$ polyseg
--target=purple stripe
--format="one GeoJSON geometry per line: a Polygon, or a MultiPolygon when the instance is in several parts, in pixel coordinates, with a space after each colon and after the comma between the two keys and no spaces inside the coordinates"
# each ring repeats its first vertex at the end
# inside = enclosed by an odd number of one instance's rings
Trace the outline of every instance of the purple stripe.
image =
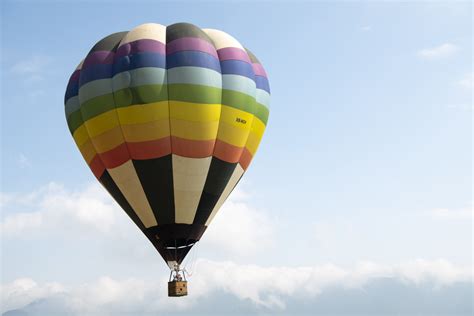
{"type": "Polygon", "coordinates": [[[165,45],[161,42],[156,40],[150,39],[141,39],[121,45],[117,50],[116,54],[117,58],[133,54],[144,52],[161,53],[159,54],[165,55],[165,45]]]}
{"type": "Polygon", "coordinates": [[[78,69],[74,71],[69,80],[69,84],[70,83],[74,81],[78,81],[80,76],[80,71],[82,70],[78,69]]]}
{"type": "Polygon", "coordinates": [[[238,48],[234,47],[227,47],[218,50],[218,53],[220,61],[227,60],[239,60],[251,63],[251,62],[246,52],[238,48]]]}
{"type": "Polygon", "coordinates": [[[262,76],[268,78],[268,77],[262,65],[257,63],[253,63],[252,66],[256,76],[262,76]]]}
{"type": "Polygon", "coordinates": [[[112,64],[114,60],[114,57],[115,53],[110,51],[96,51],[89,54],[84,61],[82,68],[86,68],[92,65],[99,64],[112,64]]]}
{"type": "Polygon", "coordinates": [[[207,41],[198,38],[190,37],[185,37],[174,40],[166,45],[166,52],[168,55],[176,52],[183,51],[200,51],[211,55],[218,59],[218,56],[215,47],[207,41]]]}

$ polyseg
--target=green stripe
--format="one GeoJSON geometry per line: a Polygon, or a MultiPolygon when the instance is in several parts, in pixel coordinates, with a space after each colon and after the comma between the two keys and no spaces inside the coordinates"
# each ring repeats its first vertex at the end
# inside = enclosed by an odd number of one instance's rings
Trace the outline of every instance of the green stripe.
{"type": "Polygon", "coordinates": [[[217,104],[221,104],[222,93],[222,89],[213,87],[199,85],[187,84],[169,84],[168,86],[169,100],[188,102],[196,103],[217,104]]]}
{"type": "Polygon", "coordinates": [[[256,109],[254,115],[257,117],[266,125],[268,120],[269,115],[269,111],[268,108],[261,104],[257,102],[256,103],[256,109]]]}
{"type": "Polygon", "coordinates": [[[71,132],[72,135],[76,129],[80,127],[83,123],[82,115],[80,109],[73,112],[68,116],[67,121],[70,132],[71,132]]]}
{"type": "Polygon", "coordinates": [[[266,124],[268,119],[269,111],[264,105],[256,102],[255,98],[244,93],[231,90],[223,90],[218,88],[198,85],[182,84],[172,84],[168,85],[147,85],[119,90],[112,94],[103,95],[91,99],[81,104],[80,110],[74,112],[69,115],[68,122],[69,127],[72,132],[80,126],[83,122],[117,107],[123,107],[138,104],[144,104],[169,100],[197,103],[212,104],[223,104],[255,115],[266,124]]]}

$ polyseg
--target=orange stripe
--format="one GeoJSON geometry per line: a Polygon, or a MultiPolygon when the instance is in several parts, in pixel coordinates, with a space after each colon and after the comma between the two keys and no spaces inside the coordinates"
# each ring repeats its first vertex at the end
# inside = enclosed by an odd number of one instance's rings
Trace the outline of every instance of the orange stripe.
{"type": "Polygon", "coordinates": [[[241,165],[244,170],[246,170],[250,164],[250,163],[252,159],[253,158],[251,152],[246,148],[245,147],[240,158],[239,163],[241,165]]]}
{"type": "Polygon", "coordinates": [[[217,138],[213,155],[221,160],[231,163],[234,163],[238,162],[241,156],[243,151],[243,147],[238,147],[227,143],[218,139],[217,138]]]}
{"type": "Polygon", "coordinates": [[[192,140],[180,138],[181,137],[171,136],[172,146],[172,153],[180,156],[192,158],[203,158],[207,157],[212,156],[213,150],[214,150],[215,140],[192,140]]]}
{"type": "Polygon", "coordinates": [[[97,179],[100,179],[105,170],[105,167],[99,157],[96,155],[91,161],[89,165],[90,168],[97,179]]]}
{"type": "Polygon", "coordinates": [[[160,139],[156,140],[140,142],[128,142],[127,145],[132,159],[142,160],[151,159],[162,157],[171,154],[171,141],[170,137],[165,137],[160,139]]]}

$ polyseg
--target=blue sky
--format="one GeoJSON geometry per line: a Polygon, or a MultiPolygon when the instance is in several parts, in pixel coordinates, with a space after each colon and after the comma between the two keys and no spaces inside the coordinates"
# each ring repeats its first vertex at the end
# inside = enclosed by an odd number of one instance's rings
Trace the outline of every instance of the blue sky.
{"type": "MultiPolygon", "coordinates": [[[[213,309],[197,309],[200,301],[206,306],[219,305],[223,313],[306,313],[298,308],[296,290],[301,268],[316,285],[308,290],[307,305],[310,311],[341,313],[337,305],[347,299],[348,306],[360,299],[350,290],[364,290],[368,297],[350,311],[371,312],[370,299],[386,288],[389,293],[413,292],[424,300],[406,302],[405,313],[433,314],[433,310],[462,314],[471,311],[472,281],[472,75],[472,4],[468,2],[197,2],[85,1],[79,2],[3,1],[1,9],[1,130],[2,284],[5,306],[0,312],[21,308],[32,316],[50,311],[72,315],[114,314],[113,303],[123,301],[128,315],[196,309],[202,314],[213,314],[213,309]],[[63,110],[64,91],[70,74],[96,41],[110,33],[130,29],[142,23],[154,22],[166,25],[182,21],[222,30],[234,36],[258,56],[269,76],[272,91],[271,112],[267,131],[250,169],[193,254],[189,264],[196,269],[189,288],[196,294],[179,302],[166,300],[163,293],[167,269],[158,255],[99,186],[80,155],[68,131],[63,110]],[[211,267],[226,272],[244,285],[239,289],[214,276],[211,267]],[[131,287],[151,302],[149,311],[138,308],[140,299],[125,295],[131,287]],[[255,293],[247,290],[246,274],[262,281],[255,293]],[[71,302],[88,302],[92,310],[83,311],[71,302]],[[221,305],[211,296],[219,291],[224,297],[221,305]],[[83,293],[105,293],[103,300],[83,293]],[[272,268],[276,279],[265,275],[272,268]],[[222,240],[223,233],[230,237],[228,243],[222,240]]],[[[400,305],[390,298],[380,310],[396,312],[400,305]]]]}

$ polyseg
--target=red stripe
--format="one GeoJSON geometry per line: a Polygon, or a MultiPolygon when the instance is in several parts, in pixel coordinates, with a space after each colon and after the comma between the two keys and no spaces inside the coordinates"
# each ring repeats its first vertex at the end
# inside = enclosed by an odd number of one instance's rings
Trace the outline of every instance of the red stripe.
{"type": "Polygon", "coordinates": [[[105,170],[105,167],[100,159],[98,155],[95,155],[91,162],[90,161],[89,166],[92,171],[94,175],[97,179],[100,179],[105,170]]]}
{"type": "Polygon", "coordinates": [[[115,168],[121,165],[127,161],[130,160],[130,156],[126,143],[123,143],[113,149],[103,153],[99,154],[100,158],[104,164],[107,169],[110,169],[115,168]]]}
{"type": "Polygon", "coordinates": [[[240,158],[239,163],[245,171],[247,169],[250,164],[250,163],[252,159],[253,158],[251,153],[249,152],[247,148],[244,148],[242,154],[240,158]]]}
{"type": "Polygon", "coordinates": [[[241,156],[243,151],[243,147],[238,147],[227,143],[217,139],[216,142],[214,151],[213,155],[221,160],[231,163],[235,163],[238,162],[241,156]]]}
{"type": "Polygon", "coordinates": [[[180,156],[192,158],[203,158],[207,157],[212,156],[214,148],[215,140],[197,141],[199,140],[189,140],[173,136],[171,137],[172,145],[172,153],[180,156]]]}
{"type": "Polygon", "coordinates": [[[170,137],[166,137],[157,140],[140,142],[128,142],[127,145],[132,159],[142,160],[151,159],[162,157],[171,154],[171,141],[170,137]]]}

